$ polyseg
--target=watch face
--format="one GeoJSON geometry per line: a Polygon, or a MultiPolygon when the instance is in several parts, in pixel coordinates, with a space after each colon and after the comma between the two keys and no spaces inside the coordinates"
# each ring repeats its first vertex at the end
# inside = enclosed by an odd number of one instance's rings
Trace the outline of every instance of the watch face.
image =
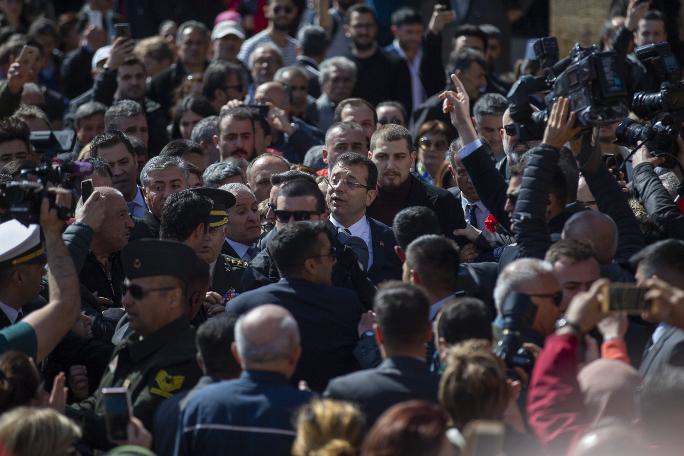
{"type": "Polygon", "coordinates": [[[375,336],[374,335],[374,332],[371,330],[367,330],[369,331],[364,332],[364,336],[371,337],[375,336]]]}

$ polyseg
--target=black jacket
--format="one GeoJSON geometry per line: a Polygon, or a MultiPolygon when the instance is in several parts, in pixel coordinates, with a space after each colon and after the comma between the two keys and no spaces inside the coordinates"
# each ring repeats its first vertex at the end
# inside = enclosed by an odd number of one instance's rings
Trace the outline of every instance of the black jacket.
{"type": "Polygon", "coordinates": [[[170,112],[173,107],[175,90],[185,79],[190,73],[180,60],[177,63],[153,77],[148,86],[147,91],[148,97],[160,104],[163,112],[165,116],[169,116],[170,112]]]}
{"type": "Polygon", "coordinates": [[[146,211],[142,219],[134,219],[135,224],[130,236],[130,241],[149,238],[154,239],[159,239],[160,222],[150,211],[146,211]]]}
{"type": "Polygon", "coordinates": [[[72,99],[77,97],[93,86],[93,79],[91,75],[92,61],[95,52],[85,46],[81,46],[67,54],[63,62],[60,75],[62,83],[63,93],[67,98],[72,99]]]}
{"type": "Polygon", "coordinates": [[[642,163],[633,168],[633,187],[636,197],[641,201],[645,208],[651,222],[658,226],[670,238],[684,239],[684,216],[676,205],[659,178],[656,174],[652,165],[648,163],[642,163]]]}
{"type": "Polygon", "coordinates": [[[369,217],[367,217],[370,226],[373,250],[373,262],[368,272],[368,276],[373,283],[377,285],[382,282],[388,280],[401,280],[402,272],[401,262],[394,251],[394,247],[396,243],[393,231],[386,225],[369,217]]]}

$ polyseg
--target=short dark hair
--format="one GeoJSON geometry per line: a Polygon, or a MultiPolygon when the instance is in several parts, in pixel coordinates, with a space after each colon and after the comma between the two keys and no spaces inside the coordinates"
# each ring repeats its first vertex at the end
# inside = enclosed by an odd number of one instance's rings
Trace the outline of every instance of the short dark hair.
{"type": "Polygon", "coordinates": [[[450,55],[447,67],[447,74],[452,74],[457,70],[464,71],[468,69],[473,62],[479,65],[484,69],[487,69],[487,63],[483,54],[477,50],[469,48],[464,48],[450,55]]]}
{"type": "Polygon", "coordinates": [[[471,339],[485,339],[491,341],[493,340],[492,324],[492,316],[490,310],[480,299],[472,297],[461,297],[452,299],[445,303],[441,310],[436,323],[438,335],[450,346],[471,339]]]}
{"type": "Polygon", "coordinates": [[[376,111],[383,107],[392,107],[399,110],[404,120],[404,124],[407,124],[409,119],[407,115],[406,109],[402,103],[395,101],[389,100],[391,101],[383,101],[377,104],[376,111]]]}
{"type": "Polygon", "coordinates": [[[26,145],[28,151],[31,152],[30,139],[30,127],[22,120],[15,117],[8,117],[6,118],[0,118],[0,144],[8,141],[17,140],[23,141],[26,145]]]}
{"type": "Polygon", "coordinates": [[[326,32],[322,27],[314,25],[308,25],[300,29],[297,37],[301,48],[302,55],[307,56],[319,56],[324,55],[330,45],[330,41],[326,32]]]}
{"type": "Polygon", "coordinates": [[[208,227],[210,214],[213,204],[212,200],[189,189],[170,195],[165,202],[161,212],[160,233],[160,238],[175,240],[183,242],[189,238],[192,233],[199,225],[203,224],[208,227]]]}
{"type": "Polygon", "coordinates": [[[643,17],[643,20],[657,20],[666,23],[666,19],[665,15],[661,11],[654,9],[647,11],[643,17]]]}
{"type": "Polygon", "coordinates": [[[247,79],[245,71],[240,65],[230,62],[219,61],[211,63],[206,69],[203,76],[203,84],[202,95],[213,102],[214,98],[214,92],[220,89],[224,89],[226,80],[232,75],[235,75],[240,81],[243,86],[247,86],[247,79]]]}
{"type": "Polygon", "coordinates": [[[240,176],[242,179],[242,171],[236,163],[228,160],[224,160],[210,165],[205,169],[201,176],[205,186],[216,188],[220,187],[225,179],[236,176],[240,176]]]}
{"type": "Polygon", "coordinates": [[[291,198],[305,196],[313,196],[316,200],[316,210],[320,213],[325,212],[326,208],[325,197],[318,187],[313,177],[310,180],[306,179],[297,179],[286,182],[279,187],[278,197],[289,197],[291,198]]]}
{"type": "Polygon", "coordinates": [[[240,120],[249,120],[252,126],[254,132],[254,116],[252,110],[248,108],[242,106],[234,108],[222,110],[219,116],[218,128],[220,133],[222,124],[224,119],[229,117],[233,119],[240,120]]]}
{"type": "Polygon", "coordinates": [[[372,135],[370,141],[370,152],[374,150],[378,140],[382,140],[386,142],[391,142],[404,140],[410,153],[414,151],[413,140],[410,131],[402,126],[394,124],[387,124],[379,127],[372,135]]]}
{"type": "Polygon", "coordinates": [[[341,122],[342,120],[341,115],[343,110],[348,106],[356,107],[360,107],[365,106],[372,112],[374,123],[377,123],[377,114],[375,109],[372,104],[365,100],[361,98],[348,98],[338,103],[335,109],[333,122],[341,122]]]}
{"type": "Polygon", "coordinates": [[[200,145],[190,140],[180,139],[176,139],[169,142],[161,151],[159,155],[162,156],[173,156],[181,158],[187,153],[200,155],[204,155],[204,151],[200,145]]]}
{"type": "Polygon", "coordinates": [[[109,107],[105,113],[105,129],[108,131],[119,130],[118,120],[122,118],[130,118],[145,114],[140,103],[135,101],[126,99],[115,102],[111,107],[109,107]]]}
{"type": "Polygon", "coordinates": [[[460,252],[458,245],[452,240],[439,235],[423,235],[410,243],[406,250],[406,265],[420,274],[423,286],[427,289],[443,289],[456,290],[458,283],[457,279],[460,262],[459,258],[460,252]]]}
{"type": "Polygon", "coordinates": [[[553,264],[562,257],[565,257],[569,259],[574,263],[588,260],[592,258],[596,259],[595,252],[592,243],[586,240],[566,239],[561,239],[550,246],[545,255],[545,261],[553,264]]]}
{"type": "Polygon", "coordinates": [[[192,29],[196,29],[200,31],[209,39],[210,34],[209,30],[205,24],[196,20],[189,20],[180,24],[177,29],[176,36],[176,41],[180,42],[185,30],[189,28],[192,29]]]}
{"type": "Polygon", "coordinates": [[[416,9],[409,7],[402,7],[395,11],[391,16],[391,25],[398,27],[405,25],[423,25],[423,19],[420,13],[416,9]]]}
{"type": "Polygon", "coordinates": [[[92,102],[87,102],[79,106],[74,115],[73,118],[75,125],[78,127],[81,120],[89,118],[97,114],[102,114],[104,115],[107,110],[107,106],[102,103],[91,101],[92,102]]]}
{"type": "Polygon", "coordinates": [[[398,281],[388,281],[381,285],[374,299],[373,309],[376,315],[376,320],[384,336],[385,344],[391,347],[404,347],[412,345],[425,343],[426,331],[430,324],[429,316],[430,304],[428,298],[422,290],[413,285],[398,281]]]}
{"type": "Polygon", "coordinates": [[[486,50],[488,45],[488,41],[489,37],[479,26],[471,24],[464,24],[457,28],[453,38],[454,40],[462,36],[470,36],[478,38],[482,40],[484,45],[484,49],[486,50]]]}
{"type": "Polygon", "coordinates": [[[631,257],[630,261],[635,267],[639,267],[645,277],[651,277],[655,275],[677,287],[684,288],[684,245],[684,241],[673,239],[666,239],[647,246],[631,257]]]}
{"type": "Polygon", "coordinates": [[[91,156],[83,160],[89,163],[93,166],[93,173],[102,176],[107,176],[111,178],[113,177],[113,173],[109,164],[99,157],[95,157],[91,156]]]}
{"type": "Polygon", "coordinates": [[[281,276],[285,277],[300,273],[306,259],[310,258],[319,254],[320,247],[317,240],[320,233],[324,233],[330,239],[330,235],[324,223],[318,222],[303,221],[290,224],[278,231],[269,244],[267,248],[269,254],[272,258],[281,276]]]}
{"type": "Polygon", "coordinates": [[[198,351],[202,356],[206,374],[213,377],[221,375],[231,378],[238,376],[241,370],[240,366],[232,355],[230,346],[235,340],[234,332],[237,319],[235,315],[224,313],[210,319],[201,324],[197,330],[195,341],[198,351]]]}
{"type": "Polygon", "coordinates": [[[432,209],[424,206],[412,206],[403,209],[396,214],[393,223],[392,227],[398,246],[405,251],[411,242],[423,235],[437,235],[441,234],[441,229],[437,215],[432,209]]]}
{"type": "Polygon", "coordinates": [[[377,168],[374,162],[365,156],[352,152],[345,152],[336,159],[334,166],[340,165],[349,166],[365,166],[367,169],[368,177],[366,186],[368,190],[374,190],[377,186],[378,173],[377,168]]]}
{"type": "Polygon", "coordinates": [[[90,154],[94,157],[99,157],[99,152],[101,148],[109,148],[119,144],[123,144],[128,152],[135,158],[135,152],[132,143],[125,133],[117,130],[109,131],[96,136],[91,143],[90,148],[90,154]]]}
{"type": "Polygon", "coordinates": [[[303,179],[315,183],[315,178],[309,174],[301,171],[295,170],[289,170],[284,172],[280,173],[273,174],[270,179],[272,185],[279,186],[283,185],[284,183],[299,179],[303,179]]]}
{"type": "Polygon", "coordinates": [[[38,36],[46,35],[50,35],[52,37],[58,42],[60,41],[60,37],[58,31],[56,23],[52,20],[45,17],[37,17],[33,22],[28,30],[28,34],[29,38],[36,40],[38,36]]]}
{"type": "Polygon", "coordinates": [[[377,15],[374,9],[363,2],[354,5],[347,9],[345,19],[345,23],[349,24],[351,20],[352,13],[365,14],[371,14],[376,24],[377,24],[377,15]]]}
{"type": "Polygon", "coordinates": [[[191,135],[191,140],[198,143],[204,142],[208,142],[212,141],[214,136],[218,134],[218,116],[214,115],[214,116],[205,117],[198,122],[193,129],[191,135]]]}
{"type": "Polygon", "coordinates": [[[200,95],[188,95],[175,104],[172,125],[171,137],[174,139],[178,139],[182,137],[180,130],[180,123],[183,115],[188,112],[192,112],[203,118],[218,114],[215,109],[208,99],[200,95]]]}
{"type": "Polygon", "coordinates": [[[498,93],[486,93],[479,97],[473,108],[473,114],[477,122],[480,123],[485,115],[503,115],[509,104],[505,96],[498,93]]]}

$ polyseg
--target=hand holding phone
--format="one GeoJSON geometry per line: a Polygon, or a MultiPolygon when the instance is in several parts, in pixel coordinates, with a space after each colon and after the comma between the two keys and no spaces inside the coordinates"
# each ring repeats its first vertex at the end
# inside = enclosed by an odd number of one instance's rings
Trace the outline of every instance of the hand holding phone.
{"type": "Polygon", "coordinates": [[[116,23],[115,25],[114,23],[115,35],[116,37],[120,37],[128,40],[132,38],[130,27],[128,23],[116,23]]]}
{"type": "Polygon", "coordinates": [[[92,179],[84,179],[81,183],[81,195],[83,203],[89,198],[93,191],[93,183],[92,179]]]}
{"type": "Polygon", "coordinates": [[[603,289],[602,309],[604,313],[613,312],[625,312],[632,315],[639,315],[648,309],[649,304],[645,297],[647,290],[634,284],[622,283],[611,283],[603,289]]]}
{"type": "Polygon", "coordinates": [[[128,427],[131,420],[132,410],[130,395],[127,388],[121,387],[115,387],[111,388],[103,388],[102,391],[104,407],[105,422],[106,426],[108,439],[113,443],[122,443],[128,441],[128,427]]]}

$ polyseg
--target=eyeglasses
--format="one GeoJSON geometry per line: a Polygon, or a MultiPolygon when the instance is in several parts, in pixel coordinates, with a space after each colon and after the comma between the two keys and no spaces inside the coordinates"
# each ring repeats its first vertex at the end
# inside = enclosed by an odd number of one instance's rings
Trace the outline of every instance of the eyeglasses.
{"type": "Polygon", "coordinates": [[[290,6],[275,6],[273,9],[274,13],[277,14],[281,12],[285,13],[286,14],[290,14],[294,11],[292,7],[290,6]]]}
{"type": "Polygon", "coordinates": [[[446,149],[447,145],[446,141],[442,141],[438,140],[433,142],[433,141],[425,137],[419,139],[419,145],[424,148],[430,148],[434,145],[435,149],[446,149]]]}
{"type": "Polygon", "coordinates": [[[527,296],[532,297],[544,298],[553,300],[553,302],[556,307],[560,307],[562,300],[563,295],[561,291],[559,291],[554,293],[548,294],[531,294],[527,296]]]}
{"type": "Polygon", "coordinates": [[[145,289],[139,285],[127,283],[124,282],[122,285],[122,295],[126,295],[128,292],[135,300],[140,300],[144,299],[147,295],[153,292],[169,291],[178,288],[173,286],[167,287],[153,288],[149,289],[145,289]]]}
{"type": "Polygon", "coordinates": [[[342,184],[346,186],[351,189],[355,189],[362,188],[366,189],[370,188],[366,185],[362,184],[356,180],[348,177],[341,178],[337,176],[333,176],[326,179],[328,183],[331,187],[337,187],[342,184]]]}
{"type": "Polygon", "coordinates": [[[281,223],[288,223],[293,217],[295,221],[306,221],[310,220],[311,216],[320,215],[320,212],[316,211],[293,211],[279,210],[275,210],[274,213],[277,221],[281,223]]]}

